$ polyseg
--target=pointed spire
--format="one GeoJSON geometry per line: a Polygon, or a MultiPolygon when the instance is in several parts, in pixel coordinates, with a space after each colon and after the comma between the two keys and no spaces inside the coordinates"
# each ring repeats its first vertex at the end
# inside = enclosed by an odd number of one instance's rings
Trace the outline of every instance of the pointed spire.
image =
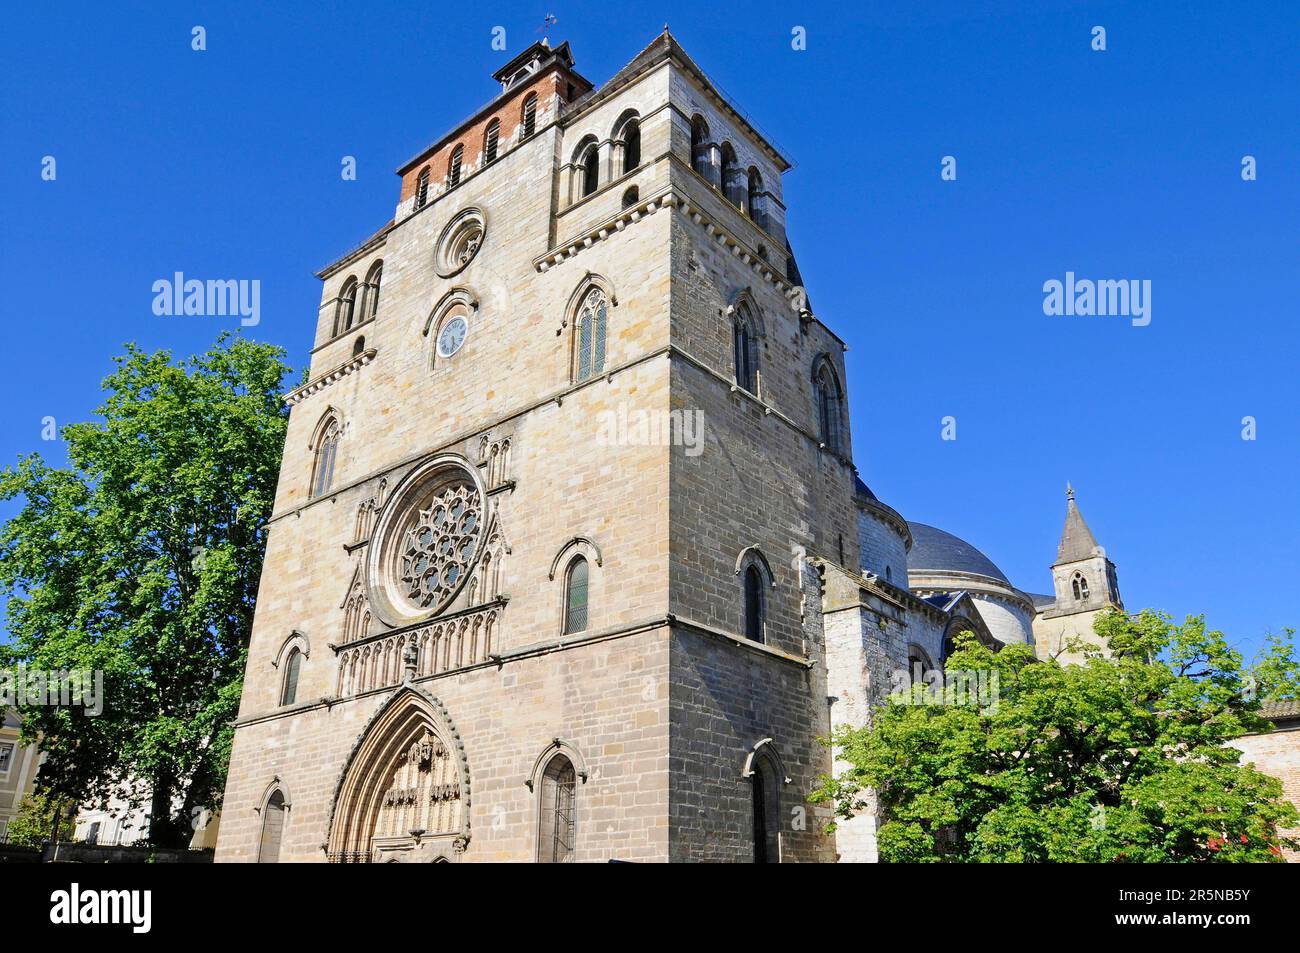
{"type": "Polygon", "coordinates": [[[1067,514],[1058,551],[1056,563],[1061,564],[1085,559],[1104,552],[1099,545],[1083,518],[1075,501],[1073,486],[1067,483],[1067,514]]]}

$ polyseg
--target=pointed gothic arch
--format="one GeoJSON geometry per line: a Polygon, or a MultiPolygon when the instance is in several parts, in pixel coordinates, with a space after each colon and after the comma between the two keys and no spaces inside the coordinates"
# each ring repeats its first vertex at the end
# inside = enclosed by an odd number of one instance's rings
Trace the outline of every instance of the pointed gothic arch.
{"type": "Polygon", "coordinates": [[[838,372],[829,354],[822,354],[813,363],[812,374],[814,409],[818,438],[822,446],[833,454],[847,454],[846,427],[844,407],[844,389],[838,372]]]}
{"type": "Polygon", "coordinates": [[[604,375],[606,364],[607,344],[609,340],[614,308],[618,306],[618,300],[611,283],[602,275],[590,272],[578,283],[566,307],[566,320],[572,328],[570,350],[570,380],[575,383],[604,375]]]}
{"type": "Polygon", "coordinates": [[[762,339],[766,336],[761,312],[748,287],[739,292],[728,307],[727,312],[732,322],[734,378],[736,385],[755,395],[759,395],[762,373],[761,367],[762,339]]]}
{"type": "Polygon", "coordinates": [[[780,863],[780,850],[781,790],[792,782],[773,739],[769,737],[758,741],[747,754],[741,776],[750,782],[752,791],[751,808],[753,859],[755,863],[780,863]]]}
{"type": "Polygon", "coordinates": [[[257,860],[258,863],[279,863],[282,847],[284,830],[287,825],[291,806],[291,799],[280,777],[276,775],[266,787],[255,809],[261,820],[257,860]]]}
{"type": "Polygon", "coordinates": [[[352,574],[343,599],[338,608],[343,611],[343,617],[340,644],[347,644],[369,635],[370,623],[369,602],[364,580],[363,563],[358,562],[352,574]]]}
{"type": "Polygon", "coordinates": [[[572,862],[576,855],[579,783],[585,784],[588,778],[585,762],[576,748],[556,737],[538,757],[526,784],[535,797],[537,816],[536,860],[540,863],[572,862]]]}
{"type": "Polygon", "coordinates": [[[309,498],[314,499],[326,494],[331,490],[337,463],[338,447],[344,428],[343,418],[335,407],[331,406],[326,408],[314,430],[308,447],[312,457],[312,466],[309,485],[309,498]]]}
{"type": "Polygon", "coordinates": [[[329,822],[328,858],[334,862],[364,862],[458,860],[470,841],[470,775],[463,743],[443,705],[435,696],[408,684],[402,687],[375,713],[355,744],[337,784],[329,822]]]}

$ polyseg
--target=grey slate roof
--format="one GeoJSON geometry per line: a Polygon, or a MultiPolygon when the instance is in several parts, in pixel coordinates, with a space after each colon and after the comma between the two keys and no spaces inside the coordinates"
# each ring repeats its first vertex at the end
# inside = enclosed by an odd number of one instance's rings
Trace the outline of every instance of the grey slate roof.
{"type": "Polygon", "coordinates": [[[1058,565],[1088,558],[1100,550],[1095,538],[1083,518],[1075,501],[1073,488],[1067,484],[1067,513],[1056,561],[1058,565]]]}
{"type": "Polygon", "coordinates": [[[1040,609],[1055,604],[1056,599],[1055,595],[1032,593],[1026,593],[1029,597],[1033,605],[1036,609],[1040,609]]]}
{"type": "Polygon", "coordinates": [[[945,531],[929,525],[908,521],[913,538],[913,545],[909,555],[909,571],[956,571],[980,574],[994,578],[1010,585],[1010,581],[988,557],[971,544],[945,531]]]}
{"type": "Polygon", "coordinates": [[[949,612],[952,607],[966,594],[964,590],[953,592],[939,592],[923,598],[923,601],[945,613],[949,612]]]}
{"type": "Polygon", "coordinates": [[[855,488],[857,493],[873,501],[879,501],[876,496],[860,477],[855,476],[855,488]]]}

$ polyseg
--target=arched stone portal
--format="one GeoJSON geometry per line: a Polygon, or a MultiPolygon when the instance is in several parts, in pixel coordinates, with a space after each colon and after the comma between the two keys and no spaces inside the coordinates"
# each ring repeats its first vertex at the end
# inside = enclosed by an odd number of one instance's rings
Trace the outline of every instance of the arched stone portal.
{"type": "Polygon", "coordinates": [[[462,743],[441,703],[432,696],[407,684],[376,713],[354,747],[337,786],[329,829],[328,858],[333,863],[458,861],[468,845],[470,791],[468,767],[462,743]]]}

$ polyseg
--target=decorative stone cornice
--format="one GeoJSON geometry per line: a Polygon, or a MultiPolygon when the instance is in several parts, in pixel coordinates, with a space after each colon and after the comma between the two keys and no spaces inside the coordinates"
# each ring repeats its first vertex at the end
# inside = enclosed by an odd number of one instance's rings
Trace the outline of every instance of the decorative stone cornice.
{"type": "Polygon", "coordinates": [[[908,585],[913,593],[955,592],[961,590],[982,597],[1011,604],[1028,611],[1031,616],[1036,613],[1031,599],[1023,592],[998,579],[980,574],[954,570],[921,570],[909,572],[908,585]]]}
{"type": "Polygon", "coordinates": [[[544,272],[617,233],[665,207],[676,208],[705,230],[707,235],[728,249],[745,264],[792,300],[798,291],[786,280],[771,265],[726,227],[707,213],[704,209],[670,187],[664,191],[633,204],[616,215],[567,240],[533,261],[536,271],[544,272]]]}
{"type": "Polygon", "coordinates": [[[377,353],[377,348],[370,348],[352,357],[347,361],[309,381],[300,387],[284,395],[284,402],[291,406],[320,391],[371,362],[377,353]]]}

